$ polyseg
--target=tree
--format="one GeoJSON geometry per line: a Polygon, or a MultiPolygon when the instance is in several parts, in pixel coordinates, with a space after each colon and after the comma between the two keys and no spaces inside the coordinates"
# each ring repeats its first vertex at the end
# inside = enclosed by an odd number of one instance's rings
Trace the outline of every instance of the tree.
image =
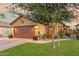
{"type": "Polygon", "coordinates": [[[30,12],[34,15],[31,15],[36,19],[38,20],[36,21],[40,20],[41,21],[40,19],[42,18],[42,22],[43,21],[46,22],[44,21],[49,22],[53,21],[57,22],[58,20],[58,22],[63,20],[67,21],[71,20],[69,19],[73,17],[73,15],[71,11],[67,11],[69,10],[67,8],[71,7],[72,4],[68,4],[64,3],[63,4],[57,3],[59,4],[55,3],[51,4],[52,3],[39,3],[37,4],[33,3],[29,4],[23,3],[19,3],[21,4],[13,4],[16,6],[13,8],[12,6],[12,10],[15,11],[12,13],[16,12],[14,13],[22,15],[21,14],[23,13],[20,13],[13,9],[16,9],[19,7],[20,10],[21,8],[21,12],[23,9],[26,14],[26,11],[32,11],[30,12]]]}

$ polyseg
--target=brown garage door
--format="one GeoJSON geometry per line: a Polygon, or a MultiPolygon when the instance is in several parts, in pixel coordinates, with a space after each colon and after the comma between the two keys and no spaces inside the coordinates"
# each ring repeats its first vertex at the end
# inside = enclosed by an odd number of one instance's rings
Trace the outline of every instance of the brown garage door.
{"type": "Polygon", "coordinates": [[[22,27],[16,27],[15,34],[15,36],[13,37],[18,38],[32,38],[34,34],[34,26],[24,26],[22,27]]]}

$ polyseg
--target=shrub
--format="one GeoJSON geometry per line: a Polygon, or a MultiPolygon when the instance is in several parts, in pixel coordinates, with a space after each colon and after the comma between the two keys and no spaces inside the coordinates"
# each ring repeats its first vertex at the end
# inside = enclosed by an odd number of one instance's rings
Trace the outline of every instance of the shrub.
{"type": "Polygon", "coordinates": [[[64,38],[64,31],[60,30],[58,34],[59,36],[59,38],[64,38]]]}
{"type": "Polygon", "coordinates": [[[33,36],[33,40],[38,40],[38,36],[33,36]]]}
{"type": "Polygon", "coordinates": [[[47,39],[47,35],[45,34],[43,34],[42,37],[43,40],[46,40],[47,39]]]}

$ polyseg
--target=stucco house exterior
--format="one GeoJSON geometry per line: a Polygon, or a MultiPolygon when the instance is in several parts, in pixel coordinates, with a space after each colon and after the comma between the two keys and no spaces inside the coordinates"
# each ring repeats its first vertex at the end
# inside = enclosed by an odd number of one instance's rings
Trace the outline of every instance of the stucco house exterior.
{"type": "MultiPolygon", "coordinates": [[[[64,30],[64,32],[69,32],[67,31],[68,27],[63,23],[59,23],[57,26],[55,23],[54,28],[54,30],[53,30],[44,24],[35,22],[26,17],[22,16],[17,17],[16,19],[13,19],[15,20],[10,23],[0,22],[0,29],[1,33],[0,31],[0,36],[4,37],[8,37],[8,35],[12,35],[14,39],[15,38],[27,38],[31,39],[34,37],[32,36],[39,35],[40,32],[40,35],[48,34],[46,35],[51,37],[53,34],[55,34],[56,37],[57,35],[59,30],[64,30]],[[59,27],[58,29],[57,31],[57,27],[59,27]],[[54,33],[53,33],[53,32],[54,32],[54,33]]],[[[54,24],[54,23],[53,22],[53,24],[54,24]]]]}
{"type": "MultiPolygon", "coordinates": [[[[32,36],[39,35],[40,32],[40,35],[44,35],[45,34],[50,37],[52,37],[53,34],[55,34],[56,37],[58,33],[57,29],[57,26],[59,27],[58,30],[64,30],[65,29],[66,30],[65,26],[66,28],[66,25],[62,23],[60,23],[57,25],[55,23],[54,28],[54,30],[53,30],[47,26],[43,24],[35,22],[26,17],[22,16],[19,16],[19,17],[15,19],[12,23],[10,23],[13,36],[13,38],[28,38],[32,39],[34,37],[32,36]],[[53,33],[53,32],[54,32],[55,33],[53,33]]],[[[67,26],[67,28],[68,28],[68,27],[67,26]]],[[[65,32],[66,32],[67,31],[65,31],[65,32]]]]}
{"type": "Polygon", "coordinates": [[[25,17],[21,16],[16,19],[11,23],[10,22],[12,33],[14,38],[29,38],[29,39],[33,38],[34,35],[38,35],[39,33],[37,32],[40,32],[41,35],[45,34],[46,30],[46,29],[45,25],[41,24],[42,23],[36,24],[38,23],[34,22],[31,20],[25,17]]]}

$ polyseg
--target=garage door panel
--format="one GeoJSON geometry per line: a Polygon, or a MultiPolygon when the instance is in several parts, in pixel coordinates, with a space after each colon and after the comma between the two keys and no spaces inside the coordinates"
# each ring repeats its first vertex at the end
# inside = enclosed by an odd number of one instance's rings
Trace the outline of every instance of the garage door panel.
{"type": "Polygon", "coordinates": [[[34,34],[33,30],[33,26],[29,26],[31,27],[17,27],[17,31],[15,33],[15,37],[18,38],[32,38],[34,34]]]}

